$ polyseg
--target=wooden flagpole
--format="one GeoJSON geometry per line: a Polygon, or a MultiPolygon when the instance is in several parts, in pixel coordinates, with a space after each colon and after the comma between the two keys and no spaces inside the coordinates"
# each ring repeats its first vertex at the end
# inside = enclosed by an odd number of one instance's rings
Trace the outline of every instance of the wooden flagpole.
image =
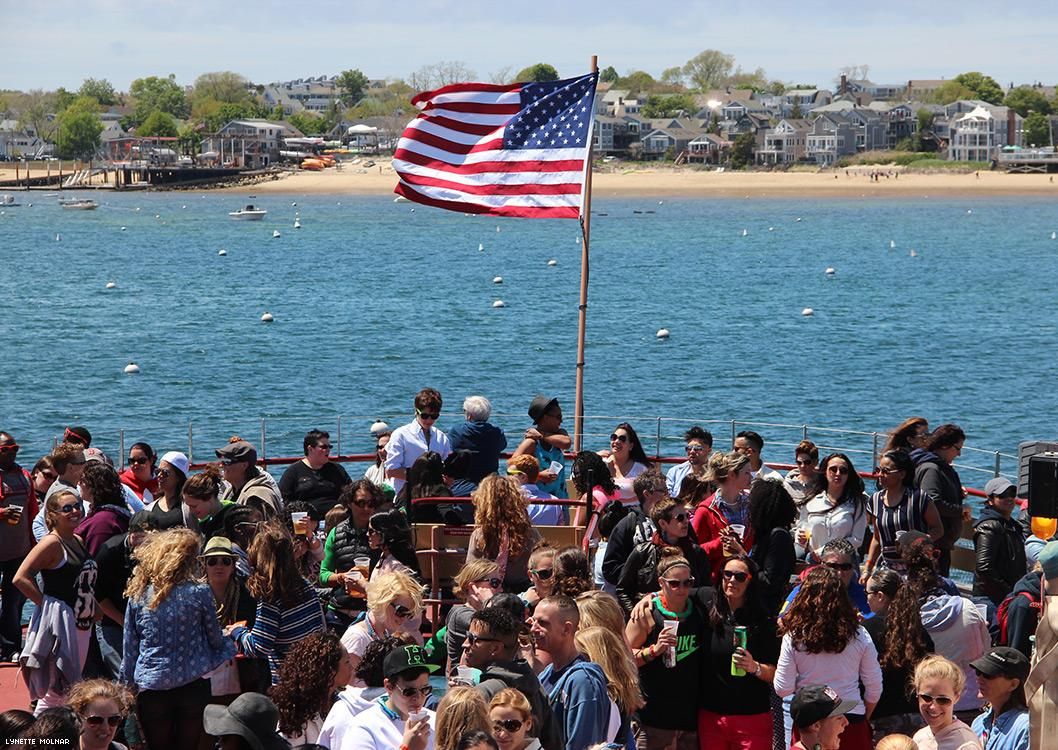
{"type": "MultiPolygon", "coordinates": [[[[592,115],[592,124],[589,130],[589,140],[585,171],[585,183],[584,198],[581,217],[582,239],[580,290],[578,313],[578,335],[575,392],[575,413],[573,451],[579,452],[582,448],[584,424],[584,395],[583,391],[584,379],[587,298],[589,271],[590,220],[591,212],[592,178],[592,162],[594,139],[594,110],[592,115]]],[[[598,73],[598,57],[594,54],[591,58],[591,73],[598,73]]]]}

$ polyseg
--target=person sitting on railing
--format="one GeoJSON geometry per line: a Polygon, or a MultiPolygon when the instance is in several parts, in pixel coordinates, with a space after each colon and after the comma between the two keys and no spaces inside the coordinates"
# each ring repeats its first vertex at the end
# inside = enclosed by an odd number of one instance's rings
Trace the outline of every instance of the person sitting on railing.
{"type": "Polygon", "coordinates": [[[635,546],[649,540],[657,529],[650,517],[651,510],[656,502],[667,496],[667,490],[661,476],[655,472],[649,472],[636,477],[633,483],[633,488],[640,503],[640,508],[632,508],[617,524],[608,537],[602,564],[602,574],[605,581],[612,586],[615,592],[624,565],[635,546]]]}
{"type": "Polygon", "coordinates": [[[541,490],[560,498],[567,498],[565,460],[564,451],[569,450],[573,441],[562,427],[562,410],[557,398],[549,398],[545,396],[535,396],[531,403],[528,412],[533,421],[533,426],[526,430],[524,438],[511,455],[516,456],[525,454],[535,456],[541,469],[538,481],[541,490]]]}
{"type": "Polygon", "coordinates": [[[751,479],[751,461],[746,455],[736,452],[729,453],[715,452],[710,457],[707,479],[717,485],[716,491],[699,503],[692,516],[692,525],[698,542],[709,557],[710,569],[714,574],[714,584],[719,574],[724,558],[744,553],[746,547],[752,547],[753,540],[748,533],[749,505],[748,489],[751,479]]]}
{"type": "MultiPolygon", "coordinates": [[[[394,501],[395,506],[403,511],[412,523],[438,523],[443,521],[441,507],[434,504],[416,504],[412,501],[420,498],[443,497],[450,497],[451,493],[444,481],[443,459],[439,453],[429,451],[417,457],[407,473],[407,478],[398,492],[394,501]]],[[[462,523],[461,519],[452,519],[458,523],[462,523]]]]}
{"type": "MultiPolygon", "coordinates": [[[[572,470],[572,478],[580,503],[590,503],[594,511],[600,511],[612,500],[621,500],[620,492],[603,458],[593,451],[580,451],[574,459],[572,470]]],[[[583,505],[578,505],[574,515],[573,526],[583,527],[587,522],[587,515],[583,505]]]]}
{"type": "Polygon", "coordinates": [[[470,537],[468,544],[467,561],[483,558],[495,561],[499,570],[498,575],[506,592],[519,593],[529,587],[528,562],[531,551],[540,537],[529,517],[519,485],[513,478],[490,475],[482,481],[473,496],[475,511],[474,522],[476,527],[470,537]]]}
{"type": "Polygon", "coordinates": [[[395,491],[399,494],[408,477],[408,472],[419,457],[428,452],[437,453],[442,462],[452,450],[448,436],[435,426],[443,405],[441,393],[433,388],[424,388],[417,393],[414,400],[415,417],[413,421],[394,430],[386,449],[386,476],[392,481],[395,491]]]}
{"type": "Polygon", "coordinates": [[[488,399],[483,396],[468,396],[463,403],[464,421],[449,430],[448,437],[452,451],[466,450],[470,451],[471,459],[466,478],[475,485],[480,483],[485,477],[498,472],[500,453],[507,448],[507,440],[502,430],[488,422],[491,415],[491,405],[488,399]]]}
{"type": "Polygon", "coordinates": [[[810,498],[806,493],[817,474],[819,453],[818,448],[811,440],[804,439],[795,447],[795,461],[796,467],[789,472],[782,482],[798,507],[804,504],[810,498]]]}
{"type": "Polygon", "coordinates": [[[666,484],[669,497],[676,497],[680,494],[683,481],[687,476],[695,476],[700,479],[704,478],[707,468],[707,462],[713,446],[713,437],[711,433],[698,426],[693,426],[683,434],[687,460],[670,468],[666,475],[666,484]]]}
{"type": "MultiPolygon", "coordinates": [[[[507,474],[519,484],[522,492],[528,500],[554,500],[555,496],[541,489],[537,483],[539,475],[539,464],[534,455],[522,454],[510,458],[507,462],[507,474]]],[[[527,509],[531,521],[537,525],[564,525],[567,521],[567,514],[564,506],[529,502],[527,509]]]]}
{"type": "Polygon", "coordinates": [[[783,478],[780,473],[764,465],[761,455],[764,445],[764,440],[757,432],[747,430],[738,433],[733,444],[733,450],[748,457],[750,462],[751,472],[751,481],[756,481],[761,479],[781,482],[783,478]]]}
{"type": "Polygon", "coordinates": [[[951,551],[960,537],[965,514],[963,504],[965,496],[959,475],[951,463],[960,455],[965,439],[965,432],[955,424],[942,424],[931,434],[924,448],[917,448],[911,452],[910,457],[916,463],[915,486],[932,500],[940,513],[944,533],[937,543],[940,554],[938,569],[941,574],[946,576],[950,573],[951,551]]]}
{"type": "Polygon", "coordinates": [[[635,495],[632,485],[635,477],[649,470],[652,466],[633,427],[628,422],[621,422],[610,436],[610,447],[608,453],[600,451],[619,491],[621,501],[628,506],[636,502],[635,495]]]}
{"type": "Polygon", "coordinates": [[[815,482],[808,488],[809,499],[802,508],[795,536],[799,559],[817,560],[820,551],[831,539],[845,538],[858,550],[863,541],[867,522],[866,497],[862,478],[858,475],[849,457],[842,453],[832,453],[822,460],[815,482]]]}
{"type": "Polygon", "coordinates": [[[1016,502],[1017,487],[1005,477],[995,477],[986,483],[984,490],[987,497],[986,504],[974,528],[974,540],[976,555],[973,596],[986,596],[998,605],[1010,592],[1027,570],[1024,544],[1020,525],[1011,518],[1016,502]]]}
{"type": "Polygon", "coordinates": [[[301,501],[311,503],[321,518],[336,503],[343,487],[351,481],[345,469],[338,463],[330,460],[331,443],[329,432],[314,429],[306,433],[303,442],[305,457],[289,466],[280,478],[279,487],[284,502],[301,501]]]}

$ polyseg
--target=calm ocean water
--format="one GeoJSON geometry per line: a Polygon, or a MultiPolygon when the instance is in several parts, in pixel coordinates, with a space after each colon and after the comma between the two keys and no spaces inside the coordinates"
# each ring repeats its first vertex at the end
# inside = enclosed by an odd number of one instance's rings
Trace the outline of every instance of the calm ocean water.
{"type": "MultiPolygon", "coordinates": [[[[48,449],[65,424],[87,424],[104,450],[116,452],[122,427],[129,443],[145,437],[159,449],[186,448],[190,420],[199,459],[235,432],[259,443],[260,418],[267,419],[268,455],[300,453],[300,435],[313,425],[334,430],[342,414],[343,451],[367,449],[367,427],[377,414],[408,414],[413,393],[425,384],[441,388],[454,418],[464,395],[481,392],[492,399],[499,424],[514,434],[525,426],[527,401],[538,391],[560,396],[572,429],[579,259],[577,223],[467,217],[372,196],[265,196],[252,201],[270,211],[264,222],[235,222],[226,215],[248,199],[215,193],[101,194],[97,212],[64,211],[40,193],[18,194],[23,205],[0,214],[0,427],[16,433],[28,462],[48,449]],[[130,360],[143,369],[137,377],[121,372],[130,360]],[[276,316],[271,326],[258,321],[265,310],[276,316]],[[304,228],[291,228],[297,211],[304,228]]],[[[594,218],[585,405],[591,415],[633,415],[645,438],[657,434],[656,415],[681,419],[662,423],[663,435],[676,435],[692,420],[736,419],[882,431],[914,412],[963,425],[971,445],[1013,453],[1019,440],[1054,437],[1058,253],[1058,216],[1052,201],[1037,199],[788,200],[614,199],[599,194],[594,218]],[[665,342],[654,337],[663,326],[672,332],[665,342]]],[[[787,460],[795,431],[761,428],[773,445],[764,455],[787,460]]],[[[615,419],[591,420],[588,447],[602,447],[615,419]]]]}

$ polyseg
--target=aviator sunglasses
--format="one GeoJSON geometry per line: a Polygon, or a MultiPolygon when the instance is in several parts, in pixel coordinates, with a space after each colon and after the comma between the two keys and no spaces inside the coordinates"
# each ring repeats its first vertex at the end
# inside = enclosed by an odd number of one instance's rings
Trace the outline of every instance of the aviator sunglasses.
{"type": "Polygon", "coordinates": [[[110,715],[108,716],[92,715],[84,717],[84,721],[89,725],[96,726],[100,726],[105,722],[111,727],[117,727],[123,719],[124,717],[120,715],[110,715]]]}

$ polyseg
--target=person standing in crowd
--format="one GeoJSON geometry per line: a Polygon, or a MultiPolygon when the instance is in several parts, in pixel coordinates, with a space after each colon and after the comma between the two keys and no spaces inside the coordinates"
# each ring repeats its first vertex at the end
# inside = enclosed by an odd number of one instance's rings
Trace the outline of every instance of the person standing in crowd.
{"type": "Polygon", "coordinates": [[[223,750],[289,750],[290,745],[276,730],[278,723],[278,710],[270,699],[261,693],[247,692],[237,698],[228,705],[211,704],[206,707],[203,718],[204,730],[209,736],[217,738],[215,746],[223,750]]]}
{"type": "Polygon", "coordinates": [[[818,470],[818,462],[819,454],[818,447],[811,441],[804,438],[795,448],[795,468],[791,469],[782,482],[798,507],[802,505],[809,499],[806,493],[814,481],[818,470]]]}
{"type": "Polygon", "coordinates": [[[557,399],[539,395],[534,397],[528,410],[528,414],[533,421],[533,426],[526,430],[522,440],[511,456],[532,455],[537,459],[540,471],[537,482],[541,491],[546,492],[558,498],[567,498],[565,458],[564,452],[571,449],[572,440],[567,431],[561,427],[563,417],[561,407],[557,399]]]}
{"type": "Polygon", "coordinates": [[[185,454],[175,451],[171,451],[164,454],[159,461],[157,472],[158,490],[154,501],[146,508],[157,520],[159,529],[164,530],[181,526],[191,527],[195,522],[189,510],[182,502],[183,490],[189,471],[189,461],[185,454]]]}
{"type": "Polygon", "coordinates": [[[882,676],[875,647],[868,633],[859,623],[857,613],[848,597],[844,595],[846,587],[837,572],[825,566],[819,566],[809,571],[800,591],[780,620],[779,628],[782,633],[782,643],[774,681],[775,692],[781,697],[791,696],[805,685],[828,684],[844,700],[854,700],[857,704],[848,713],[849,725],[842,734],[841,750],[871,750],[871,733],[868,721],[882,693],[882,676]],[[864,687],[861,699],[860,684],[864,687]]]}
{"type": "Polygon", "coordinates": [[[599,454],[592,451],[581,451],[575,456],[572,467],[572,481],[580,502],[576,507],[574,515],[573,525],[582,526],[587,522],[588,514],[584,506],[588,505],[599,513],[610,501],[618,501],[630,507],[635,507],[636,503],[624,501],[605,461],[599,454]]]}
{"type": "Polygon", "coordinates": [[[83,726],[79,750],[115,750],[125,747],[113,741],[118,727],[128,715],[134,703],[133,695],[127,687],[118,683],[102,679],[92,679],[79,682],[72,686],[67,696],[67,705],[76,712],[83,726]]]}
{"type": "Polygon", "coordinates": [[[762,458],[762,451],[765,443],[763,438],[756,432],[747,430],[738,433],[733,444],[733,451],[746,456],[749,460],[751,481],[762,479],[782,482],[783,478],[780,473],[764,465],[762,458]]]}
{"type": "Polygon", "coordinates": [[[834,453],[823,458],[815,482],[806,490],[809,500],[804,504],[796,535],[800,558],[812,561],[818,559],[819,552],[830,540],[843,538],[848,540],[855,549],[859,549],[863,542],[867,524],[867,507],[863,481],[846,454],[834,453]]]}
{"type": "Polygon", "coordinates": [[[754,540],[747,532],[749,528],[749,502],[748,489],[750,485],[751,471],[750,459],[744,454],[736,452],[726,453],[716,451],[710,455],[707,479],[716,485],[716,491],[700,503],[693,513],[692,524],[696,538],[709,557],[710,569],[718,577],[724,557],[735,555],[741,550],[752,547],[754,540]]]}
{"type": "Polygon", "coordinates": [[[236,655],[235,646],[222,634],[210,588],[196,580],[200,544],[198,535],[187,529],[172,529],[150,536],[134,553],[136,563],[127,591],[129,601],[126,617],[120,682],[138,689],[136,701],[145,740],[152,750],[182,750],[198,747],[203,738],[203,710],[210,700],[210,682],[202,677],[236,655]]]}
{"type": "Polygon", "coordinates": [[[689,562],[679,554],[666,554],[657,565],[657,582],[661,592],[651,598],[648,617],[632,617],[624,628],[625,639],[634,654],[646,703],[639,711],[639,730],[638,747],[694,750],[699,746],[698,729],[699,690],[704,675],[703,656],[708,613],[699,602],[689,596],[695,582],[689,562]],[[665,626],[666,621],[678,621],[675,630],[665,626]],[[675,660],[670,667],[667,654],[675,652],[675,660]]]}
{"type": "Polygon", "coordinates": [[[567,596],[555,595],[541,601],[534,612],[531,629],[538,649],[547,653],[552,661],[539,675],[540,684],[548,697],[552,712],[563,736],[566,750],[580,750],[594,743],[608,741],[609,716],[599,708],[608,704],[608,696],[606,678],[601,667],[591,662],[577,649],[575,635],[579,625],[579,613],[574,600],[567,596]]]}
{"type": "Polygon", "coordinates": [[[352,672],[347,653],[336,635],[327,632],[312,634],[292,645],[279,670],[279,680],[270,693],[279,713],[279,731],[294,748],[318,742],[324,721],[334,702],[336,693],[345,688],[352,678],[352,672]]]}
{"type": "Polygon", "coordinates": [[[915,531],[928,533],[932,540],[940,539],[943,529],[939,513],[930,499],[914,487],[914,465],[906,451],[898,449],[885,452],[880,459],[877,472],[880,489],[871,495],[867,505],[867,511],[871,532],[871,540],[864,572],[864,578],[870,575],[878,564],[903,572],[905,568],[900,558],[898,539],[904,532],[915,531]]]}
{"type": "Polygon", "coordinates": [[[489,702],[489,717],[497,750],[542,750],[546,747],[535,735],[539,733],[531,711],[530,704],[525,695],[516,689],[506,688],[497,693],[489,702]]]}
{"type": "Polygon", "coordinates": [[[223,447],[214,451],[221,465],[222,474],[227,484],[220,497],[221,501],[254,507],[267,519],[278,515],[284,504],[279,488],[273,477],[266,471],[259,469],[256,465],[257,453],[252,443],[234,437],[223,447]]]}
{"type": "Polygon", "coordinates": [[[681,489],[684,479],[690,475],[704,480],[707,467],[708,458],[713,446],[713,437],[711,433],[698,426],[693,426],[683,434],[687,460],[672,467],[666,474],[666,484],[668,495],[672,497],[678,497],[681,493],[681,489]]]}
{"type": "Polygon", "coordinates": [[[940,655],[932,655],[922,660],[915,668],[913,683],[921,715],[926,725],[913,736],[919,750],[982,750],[982,744],[972,729],[954,715],[954,707],[958,702],[965,688],[965,677],[962,669],[955,663],[940,655]]]}
{"type": "Polygon", "coordinates": [[[650,469],[652,465],[643,448],[637,433],[629,423],[621,422],[610,436],[609,455],[605,456],[604,461],[619,492],[622,504],[630,505],[635,503],[635,495],[632,485],[635,478],[650,469]]]}
{"type": "Polygon", "coordinates": [[[961,428],[953,424],[942,424],[929,437],[924,448],[916,448],[909,455],[915,464],[915,486],[932,501],[938,510],[942,521],[943,533],[937,544],[940,553],[938,568],[941,575],[948,576],[950,572],[951,551],[961,534],[964,517],[963,503],[965,495],[960,478],[952,463],[961,453],[966,436],[961,428]]]}
{"type": "Polygon", "coordinates": [[[340,748],[343,742],[344,734],[357,715],[371,707],[375,701],[386,696],[384,684],[383,664],[386,657],[393,650],[408,644],[400,638],[395,636],[380,637],[371,642],[353,673],[354,677],[346,687],[337,693],[337,697],[326,716],[317,743],[325,747],[340,748]]]}
{"type": "Polygon", "coordinates": [[[443,403],[441,393],[433,388],[424,388],[417,393],[414,400],[415,417],[413,421],[394,430],[387,448],[386,475],[392,481],[395,492],[399,493],[408,477],[408,471],[420,456],[428,452],[436,453],[442,462],[452,451],[448,436],[434,425],[441,414],[443,403]]]}
{"type": "MultiPolygon", "coordinates": [[[[246,586],[246,578],[236,568],[237,555],[231,540],[222,536],[214,536],[207,543],[200,557],[205,573],[205,582],[209,585],[216,607],[217,617],[222,629],[242,622],[252,629],[255,619],[257,605],[246,586]]],[[[270,682],[267,662],[263,659],[242,658],[229,660],[210,675],[211,689],[214,703],[229,703],[241,692],[266,690],[270,682]]]]}
{"type": "Polygon", "coordinates": [[[555,593],[574,598],[584,592],[594,590],[593,578],[586,552],[579,546],[572,545],[561,548],[556,554],[554,560],[555,593]]]}
{"type": "Polygon", "coordinates": [[[338,501],[347,511],[347,517],[328,533],[324,545],[324,557],[321,565],[319,578],[320,584],[337,590],[330,604],[332,608],[349,614],[364,610],[366,601],[362,592],[357,596],[351,596],[348,589],[357,579],[355,558],[370,558],[377,554],[369,544],[369,524],[372,516],[383,503],[383,495],[378,486],[368,479],[359,479],[344,488],[338,501]]]}
{"type": "Polygon", "coordinates": [[[500,453],[507,448],[507,440],[502,430],[488,422],[491,415],[491,405],[488,399],[483,396],[468,396],[463,403],[465,421],[452,428],[447,434],[452,452],[463,450],[470,451],[470,459],[465,479],[477,486],[485,477],[498,472],[500,453]]]}
{"type": "Polygon", "coordinates": [[[1029,750],[1029,713],[1027,707],[1024,687],[1030,671],[1030,661],[1017,650],[1009,647],[998,646],[970,664],[978,675],[979,690],[989,705],[988,710],[974,719],[971,728],[983,746],[989,750],[1029,750]]]}
{"type": "Polygon", "coordinates": [[[368,480],[380,488],[389,484],[386,478],[384,463],[386,459],[386,447],[390,440],[392,434],[388,429],[375,435],[375,459],[373,464],[366,470],[363,478],[368,480]]]}
{"type": "Polygon", "coordinates": [[[129,448],[128,467],[120,473],[120,479],[123,484],[131,489],[144,504],[148,504],[152,502],[158,489],[158,482],[155,473],[156,454],[151,446],[145,442],[136,442],[129,448]]]}
{"type": "Polygon", "coordinates": [[[483,480],[473,495],[475,509],[474,520],[475,526],[468,543],[467,561],[482,559],[494,560],[499,568],[498,575],[506,592],[520,593],[529,587],[528,561],[531,551],[540,538],[531,521],[517,482],[510,478],[492,474],[483,480]]]}
{"type": "Polygon", "coordinates": [[[48,490],[57,478],[57,474],[55,470],[50,454],[42,457],[38,460],[31,471],[31,475],[33,482],[34,493],[36,497],[38,508],[43,502],[48,490]]]}
{"type": "Polygon", "coordinates": [[[101,462],[93,462],[86,467],[78,486],[82,500],[87,506],[87,515],[77,529],[78,536],[83,539],[90,555],[95,556],[103,544],[113,536],[123,534],[127,531],[131,512],[125,503],[122,487],[118,474],[112,468],[101,462]]]}
{"type": "Polygon", "coordinates": [[[1020,525],[1011,518],[1016,505],[1017,487],[1005,477],[995,477],[986,483],[984,490],[987,500],[980,517],[974,527],[975,564],[973,595],[987,597],[998,606],[1027,571],[1024,543],[1020,525]]]}
{"type": "Polygon", "coordinates": [[[321,518],[336,504],[343,488],[351,481],[345,469],[339,463],[330,461],[331,447],[329,432],[313,429],[306,433],[302,443],[305,457],[289,466],[283,474],[278,485],[283,501],[287,503],[298,502],[308,502],[316,511],[316,515],[321,518]]]}
{"type": "Polygon", "coordinates": [[[854,700],[842,700],[834,690],[826,686],[805,686],[796,693],[791,704],[791,713],[793,724],[797,728],[800,739],[792,746],[790,750],[839,750],[843,745],[842,736],[849,723],[845,714],[857,706],[854,700]]]}
{"type": "Polygon", "coordinates": [[[453,594],[464,601],[464,604],[454,606],[449,612],[446,623],[446,632],[445,641],[450,670],[460,664],[470,623],[474,613],[483,609],[488,601],[502,590],[502,580],[499,576],[499,567],[494,561],[483,559],[475,559],[466,563],[454,577],[453,594]]]}
{"type": "Polygon", "coordinates": [[[316,590],[300,575],[295,561],[292,537],[279,521],[269,521],[261,525],[248,550],[252,573],[247,583],[248,590],[257,602],[256,616],[252,628],[239,625],[229,626],[229,633],[244,655],[268,659],[273,684],[277,683],[279,666],[291,645],[310,634],[325,630],[322,607],[316,590]]]}
{"type": "MultiPolygon", "coordinates": [[[[829,541],[821,552],[821,565],[838,573],[851,602],[863,617],[869,617],[872,611],[867,599],[865,587],[860,581],[856,555],[856,551],[847,539],[840,538],[829,541]]],[[[802,583],[794,586],[780,610],[780,614],[784,613],[800,592],[802,583]]],[[[800,574],[802,580],[814,568],[808,568],[800,574]]]]}
{"type": "Polygon", "coordinates": [[[14,583],[14,577],[35,541],[30,526],[38,511],[38,503],[31,474],[15,462],[20,448],[13,436],[6,432],[0,432],[0,586],[2,593],[0,600],[0,662],[11,662],[22,647],[21,616],[26,597],[14,583]]]}
{"type": "Polygon", "coordinates": [[[67,443],[61,443],[53,449],[51,457],[57,476],[55,480],[45,494],[45,503],[41,504],[37,515],[33,520],[32,529],[35,540],[39,542],[49,531],[45,523],[46,501],[54,494],[61,491],[69,492],[73,494],[83,514],[84,509],[81,505],[80,493],[77,486],[84,472],[86,463],[83,446],[77,444],[67,443]]]}
{"type": "Polygon", "coordinates": [[[764,603],[770,612],[777,613],[788,592],[790,579],[794,572],[796,563],[794,545],[791,529],[797,516],[797,509],[784,483],[768,482],[759,482],[752,485],[749,495],[749,520],[747,537],[754,539],[748,554],[759,569],[759,586],[764,603]]]}
{"type": "Polygon", "coordinates": [[[518,483],[528,502],[527,511],[534,525],[565,525],[567,517],[566,508],[561,505],[533,501],[554,500],[555,496],[542,490],[538,484],[540,469],[539,464],[535,456],[528,454],[521,454],[508,459],[506,467],[507,474],[518,483]]]}
{"type": "Polygon", "coordinates": [[[224,486],[222,482],[220,471],[215,464],[210,464],[203,471],[187,480],[182,489],[183,502],[187,507],[191,516],[198,523],[198,529],[206,541],[215,536],[225,534],[225,524],[226,516],[231,508],[236,507],[231,502],[225,503],[220,500],[220,493],[224,486]]]}
{"type": "Polygon", "coordinates": [[[416,580],[402,572],[390,572],[378,576],[368,584],[366,600],[367,611],[364,618],[349,626],[341,638],[342,644],[350,655],[351,668],[356,671],[371,642],[397,633],[406,639],[421,638],[417,630],[410,630],[410,624],[421,618],[423,607],[422,603],[423,589],[416,580]]]}
{"type": "Polygon", "coordinates": [[[657,529],[650,516],[655,503],[667,496],[667,490],[659,474],[651,471],[636,477],[633,483],[633,489],[640,503],[639,507],[631,507],[628,512],[617,524],[609,535],[602,564],[603,580],[615,587],[619,581],[625,563],[634,548],[652,538],[657,529]]]}
{"type": "Polygon", "coordinates": [[[630,747],[635,743],[631,723],[632,718],[645,704],[640,685],[638,672],[628,647],[620,633],[600,625],[586,626],[582,623],[575,634],[575,643],[577,650],[585,655],[591,662],[600,666],[606,679],[609,710],[606,740],[621,747],[630,747]]]}
{"type": "Polygon", "coordinates": [[[904,421],[890,433],[889,439],[883,449],[883,453],[895,450],[903,450],[909,454],[915,450],[923,448],[930,434],[928,422],[923,416],[912,416],[904,421]]]}
{"type": "Polygon", "coordinates": [[[472,686],[451,686],[438,703],[436,709],[436,733],[435,746],[436,750],[456,750],[461,737],[467,732],[485,732],[490,726],[487,702],[472,686]]]}
{"type": "Polygon", "coordinates": [[[83,516],[79,498],[68,490],[54,492],[44,503],[44,516],[48,532],[27,554],[15,574],[13,581],[23,595],[36,605],[19,659],[31,698],[38,700],[34,715],[39,715],[44,709],[62,705],[63,694],[69,685],[80,680],[88,653],[95,611],[95,587],[97,579],[97,566],[75,531],[83,516]],[[38,573],[44,588],[36,586],[38,573]]]}

